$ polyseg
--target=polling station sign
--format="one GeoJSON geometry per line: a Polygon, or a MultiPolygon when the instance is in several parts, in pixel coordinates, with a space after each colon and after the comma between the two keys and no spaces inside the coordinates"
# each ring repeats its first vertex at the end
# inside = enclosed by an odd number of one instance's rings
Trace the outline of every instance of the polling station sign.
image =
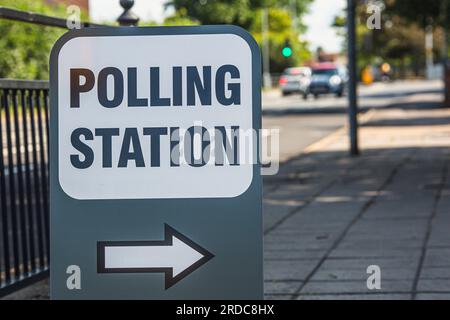
{"type": "Polygon", "coordinates": [[[261,127],[260,66],[259,50],[253,38],[243,29],[232,26],[200,26],[194,27],[97,28],[70,31],[57,41],[51,53],[51,139],[50,143],[51,257],[51,297],[58,299],[183,299],[261,299],[263,294],[262,265],[261,169],[258,159],[258,133],[261,127]]]}

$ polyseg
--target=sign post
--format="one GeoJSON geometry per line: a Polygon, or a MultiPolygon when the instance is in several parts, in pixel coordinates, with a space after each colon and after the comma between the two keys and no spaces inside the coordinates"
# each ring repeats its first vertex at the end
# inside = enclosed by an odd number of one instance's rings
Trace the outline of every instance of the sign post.
{"type": "Polygon", "coordinates": [[[112,28],[96,28],[71,31],[58,40],[51,53],[51,139],[50,143],[51,259],[51,297],[55,299],[261,299],[263,295],[262,256],[262,220],[261,169],[258,159],[258,135],[261,128],[260,63],[259,49],[251,36],[241,28],[230,26],[202,26],[196,27],[112,28]]]}

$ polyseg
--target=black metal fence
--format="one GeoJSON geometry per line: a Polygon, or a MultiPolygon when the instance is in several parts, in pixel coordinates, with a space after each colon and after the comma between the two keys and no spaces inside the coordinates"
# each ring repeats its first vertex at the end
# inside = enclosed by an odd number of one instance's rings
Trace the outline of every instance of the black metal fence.
{"type": "Polygon", "coordinates": [[[48,81],[31,81],[9,80],[0,79],[0,234],[0,296],[47,275],[49,266],[49,236],[48,160],[48,138],[49,134],[48,81]]]}
{"type": "MultiPolygon", "coordinates": [[[[48,16],[31,12],[26,12],[19,10],[17,10],[0,6],[0,18],[13,20],[14,21],[18,21],[48,26],[63,28],[67,28],[67,20],[65,19],[53,17],[48,16]]],[[[88,22],[81,22],[80,26],[83,27],[95,27],[95,26],[99,27],[104,25],[90,23],[88,22]]]]}

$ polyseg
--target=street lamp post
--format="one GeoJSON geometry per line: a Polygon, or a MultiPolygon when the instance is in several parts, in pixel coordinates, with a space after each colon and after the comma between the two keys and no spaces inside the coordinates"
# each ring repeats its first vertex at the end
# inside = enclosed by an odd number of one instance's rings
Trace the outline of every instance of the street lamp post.
{"type": "Polygon", "coordinates": [[[124,12],[118,17],[117,21],[118,21],[120,26],[134,26],[138,25],[139,17],[134,14],[131,10],[131,9],[134,5],[134,0],[120,0],[120,4],[124,10],[124,12]]]}
{"type": "Polygon", "coordinates": [[[359,154],[358,139],[358,125],[357,116],[358,112],[357,97],[357,92],[356,49],[355,15],[356,4],[354,0],[347,0],[347,21],[348,43],[348,63],[349,73],[348,94],[349,108],[348,112],[349,120],[350,153],[354,157],[359,154]]]}

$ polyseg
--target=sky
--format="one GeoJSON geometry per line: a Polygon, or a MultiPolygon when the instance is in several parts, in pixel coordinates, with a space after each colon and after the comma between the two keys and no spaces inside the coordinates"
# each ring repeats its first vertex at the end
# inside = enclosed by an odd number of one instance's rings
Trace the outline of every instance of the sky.
{"type": "Polygon", "coordinates": [[[335,29],[331,27],[333,21],[335,16],[341,14],[342,10],[346,8],[346,0],[315,0],[310,7],[310,13],[304,17],[303,21],[308,28],[305,38],[310,42],[312,51],[319,47],[319,46],[323,48],[325,52],[341,52],[343,39],[337,36],[335,29]]]}
{"type": "MultiPolygon", "coordinates": [[[[327,52],[340,52],[343,40],[337,36],[335,31],[331,26],[332,21],[336,15],[341,13],[346,6],[346,0],[316,0],[311,4],[310,13],[304,17],[304,23],[308,26],[308,30],[306,34],[303,38],[309,41],[313,50],[320,46],[327,52]]],[[[123,11],[119,4],[119,0],[89,0],[91,19],[96,22],[112,21],[116,19],[123,11]]],[[[162,22],[165,16],[171,13],[169,11],[165,11],[163,5],[168,0],[135,0],[134,11],[142,20],[152,20],[158,22],[162,22]]]]}

